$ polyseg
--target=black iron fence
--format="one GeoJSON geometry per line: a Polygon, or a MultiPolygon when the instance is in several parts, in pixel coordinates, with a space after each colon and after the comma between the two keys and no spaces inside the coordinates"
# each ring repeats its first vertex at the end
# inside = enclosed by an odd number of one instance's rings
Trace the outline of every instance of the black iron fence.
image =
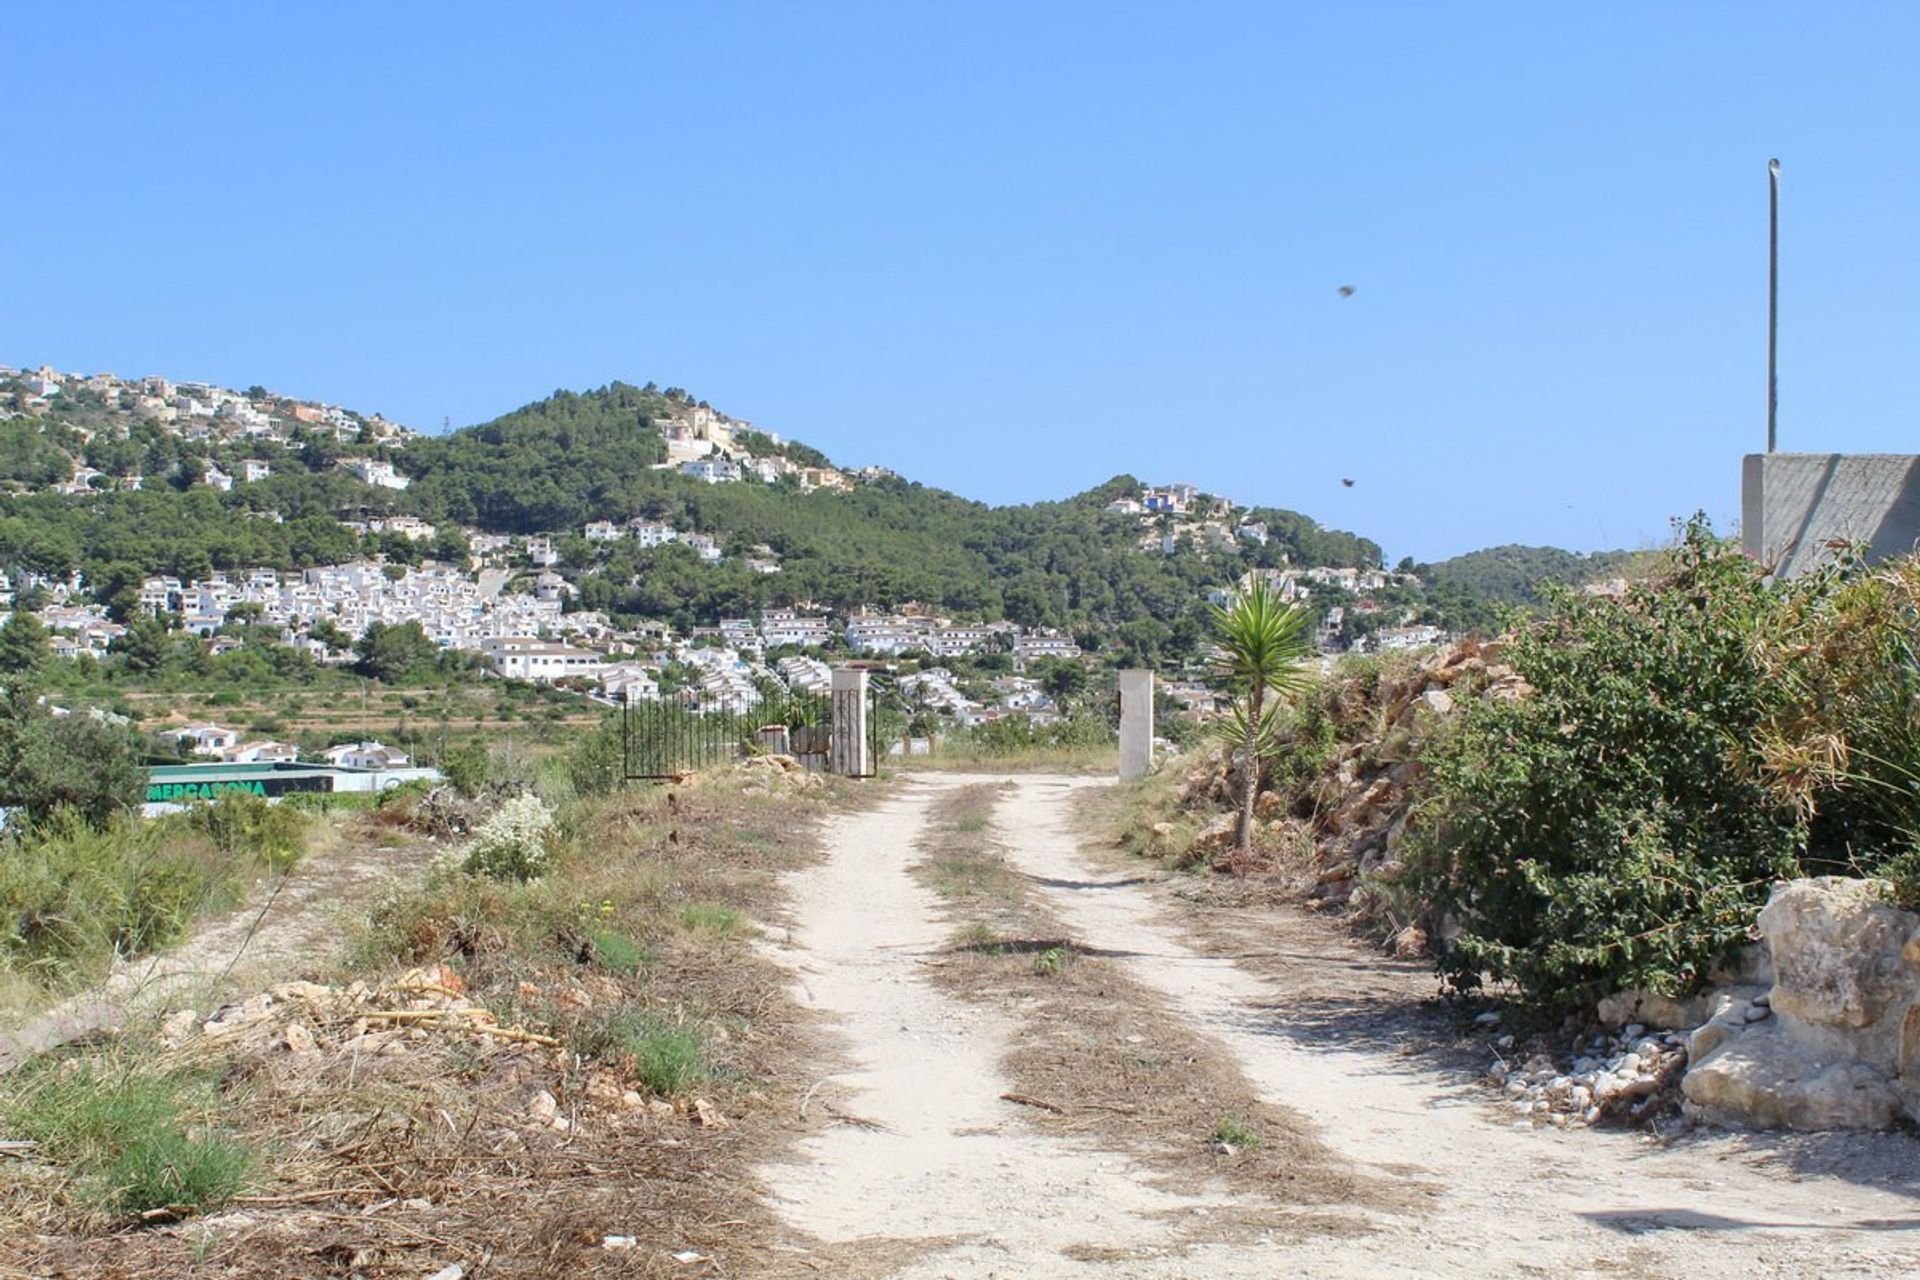
{"type": "Polygon", "coordinates": [[[622,714],[624,774],[630,780],[658,780],[697,770],[725,765],[755,754],[788,754],[810,769],[827,769],[833,699],[826,693],[787,692],[773,695],[757,694],[724,699],[669,696],[665,700],[627,703],[622,714]]]}
{"type": "Polygon", "coordinates": [[[623,773],[628,780],[664,780],[697,770],[724,766],[752,755],[775,754],[791,756],[808,770],[827,771],[837,734],[842,739],[864,721],[868,749],[865,776],[871,776],[906,725],[890,681],[872,681],[869,687],[865,717],[859,716],[861,695],[856,691],[810,692],[763,689],[722,699],[689,691],[657,701],[631,702],[622,708],[623,773]]]}

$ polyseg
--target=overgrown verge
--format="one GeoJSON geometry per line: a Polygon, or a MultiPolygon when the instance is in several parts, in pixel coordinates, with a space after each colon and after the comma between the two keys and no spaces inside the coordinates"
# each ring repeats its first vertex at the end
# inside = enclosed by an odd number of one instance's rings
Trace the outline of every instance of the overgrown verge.
{"type": "Polygon", "coordinates": [[[1304,1206],[1367,1203],[1375,1192],[1314,1139],[1297,1116],[1263,1102],[1219,1050],[1164,1011],[1157,996],[1127,977],[1113,958],[1086,950],[1036,898],[1024,877],[1006,862],[992,829],[995,784],[959,786],[932,805],[914,873],[944,900],[956,931],[949,952],[933,970],[936,981],[957,998],[1008,1011],[1020,1024],[1004,1066],[1014,1088],[1005,1096],[1050,1132],[1087,1135],[1166,1174],[1184,1187],[1219,1180],[1270,1205],[1304,1206]]]}
{"type": "MultiPolygon", "coordinates": [[[[1257,875],[1240,888],[1276,890],[1318,909],[1343,908],[1394,935],[1408,924],[1376,886],[1399,871],[1408,829],[1430,772],[1425,755],[1460,707],[1476,699],[1503,701],[1524,698],[1532,690],[1505,658],[1502,645],[1471,640],[1428,654],[1349,655],[1301,691],[1282,709],[1275,749],[1263,759],[1254,830],[1255,859],[1236,863],[1226,857],[1234,832],[1233,774],[1220,748],[1203,748],[1179,758],[1153,777],[1122,785],[1110,830],[1118,847],[1181,867],[1205,866],[1257,875]]],[[[1424,938],[1411,932],[1400,940],[1409,951],[1422,950],[1424,938]]]]}
{"type": "MultiPolygon", "coordinates": [[[[1422,658],[1347,660],[1295,702],[1263,773],[1259,868],[1313,905],[1339,905],[1386,926],[1404,952],[1428,951],[1456,990],[1491,988],[1547,1008],[1575,1011],[1620,988],[1680,996],[1700,988],[1744,943],[1773,883],[1800,874],[1885,875],[1896,899],[1920,902],[1920,561],[1906,558],[1870,570],[1855,562],[1781,584],[1695,520],[1654,578],[1611,593],[1554,592],[1543,615],[1492,644],[1465,643],[1422,658]]],[[[1135,850],[1190,863],[1207,859],[1231,837],[1230,794],[1222,761],[1208,757],[1132,792],[1135,850]]]]}
{"type": "Polygon", "coordinates": [[[1427,750],[1433,774],[1421,811],[1403,897],[1429,923],[1442,973],[1459,989],[1507,983],[1537,1002],[1579,1007],[1625,986],[1676,994],[1694,990],[1745,940],[1773,882],[1796,874],[1807,845],[1802,816],[1770,789],[1752,751],[1782,702],[1758,658],[1791,591],[1764,583],[1750,561],[1699,533],[1681,547],[1672,573],[1616,599],[1560,594],[1545,619],[1512,635],[1508,657],[1533,689],[1529,698],[1470,707],[1448,736],[1427,750]]]}
{"type": "Polygon", "coordinates": [[[232,906],[261,874],[290,871],[306,852],[315,820],[293,807],[272,805],[257,796],[234,791],[184,813],[148,821],[115,814],[95,823],[80,810],[62,806],[38,823],[19,823],[0,843],[0,977],[50,994],[100,979],[114,958],[140,956],[180,940],[198,917],[232,906]]]}
{"type": "Polygon", "coordinates": [[[421,886],[381,903],[346,970],[324,983],[290,982],[218,1011],[174,1010],[159,1027],[46,1061],[4,1087],[5,1138],[39,1143],[0,1166],[0,1261],[37,1274],[324,1274],[420,1277],[453,1266],[488,1276],[735,1274],[772,1232],[747,1171],[781,1143],[798,1095],[782,1065],[802,1050],[803,1032],[784,996],[785,976],[750,945],[755,923],[778,915],[776,876],[813,856],[812,824],[833,804],[833,785],[763,767],[670,789],[633,790],[485,819],[421,886]],[[224,1180],[183,1187],[144,1207],[126,1197],[105,1143],[96,1159],[39,1121],[79,1081],[111,1108],[141,1109],[155,1095],[179,1100],[160,1143],[226,1144],[249,1154],[224,1180]]]}
{"type": "MultiPolygon", "coordinates": [[[[1384,926],[1405,954],[1428,952],[1457,991],[1489,987],[1539,1006],[1577,1010],[1622,987],[1678,996],[1697,990],[1746,943],[1770,886],[1796,875],[1880,875],[1900,902],[1920,901],[1920,560],[1906,557],[1871,569],[1852,559],[1800,580],[1776,581],[1695,519],[1654,578],[1606,593],[1551,592],[1545,613],[1486,646],[1472,641],[1424,657],[1347,658],[1291,705],[1261,780],[1258,870],[1313,906],[1337,906],[1384,926]]],[[[1191,865],[1211,859],[1231,841],[1231,778],[1215,753],[1132,790],[1127,844],[1139,852],[1191,865]]]]}

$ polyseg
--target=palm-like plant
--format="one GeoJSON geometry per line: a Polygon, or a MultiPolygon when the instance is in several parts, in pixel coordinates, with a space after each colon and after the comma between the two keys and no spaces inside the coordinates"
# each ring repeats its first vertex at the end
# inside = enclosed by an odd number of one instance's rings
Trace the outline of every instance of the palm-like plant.
{"type": "Polygon", "coordinates": [[[1240,806],[1235,833],[1235,853],[1249,853],[1261,759],[1272,752],[1278,737],[1282,696],[1300,689],[1307,679],[1305,663],[1314,653],[1309,612],[1279,599],[1265,579],[1257,578],[1226,605],[1212,607],[1215,647],[1211,665],[1215,682],[1233,697],[1228,715],[1215,726],[1215,734],[1227,747],[1239,770],[1240,806]]]}

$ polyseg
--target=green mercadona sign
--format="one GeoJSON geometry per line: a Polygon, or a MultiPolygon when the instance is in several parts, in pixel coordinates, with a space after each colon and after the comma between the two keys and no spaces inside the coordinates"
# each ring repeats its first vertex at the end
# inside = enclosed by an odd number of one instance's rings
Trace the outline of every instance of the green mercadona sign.
{"type": "Polygon", "coordinates": [[[181,801],[199,799],[212,799],[225,793],[238,791],[263,796],[268,794],[265,782],[258,780],[240,781],[172,783],[150,783],[146,798],[148,802],[181,801]]]}
{"type": "Polygon", "coordinates": [[[199,800],[211,800],[230,792],[242,792],[265,798],[297,793],[328,793],[334,790],[334,778],[329,771],[309,768],[284,769],[269,765],[218,766],[214,765],[157,766],[150,770],[146,798],[148,803],[184,803],[199,800]]]}

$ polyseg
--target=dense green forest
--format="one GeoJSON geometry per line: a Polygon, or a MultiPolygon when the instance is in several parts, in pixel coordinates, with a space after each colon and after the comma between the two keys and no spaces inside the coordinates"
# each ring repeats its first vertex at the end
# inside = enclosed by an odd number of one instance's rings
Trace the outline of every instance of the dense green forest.
{"type": "Polygon", "coordinates": [[[1536,605],[1542,603],[1540,588],[1546,584],[1577,586],[1617,576],[1630,575],[1645,567],[1640,563],[1654,553],[1607,550],[1584,555],[1555,548],[1511,544],[1476,551],[1422,567],[1422,573],[1433,585],[1457,587],[1470,595],[1492,603],[1536,605]]]}

